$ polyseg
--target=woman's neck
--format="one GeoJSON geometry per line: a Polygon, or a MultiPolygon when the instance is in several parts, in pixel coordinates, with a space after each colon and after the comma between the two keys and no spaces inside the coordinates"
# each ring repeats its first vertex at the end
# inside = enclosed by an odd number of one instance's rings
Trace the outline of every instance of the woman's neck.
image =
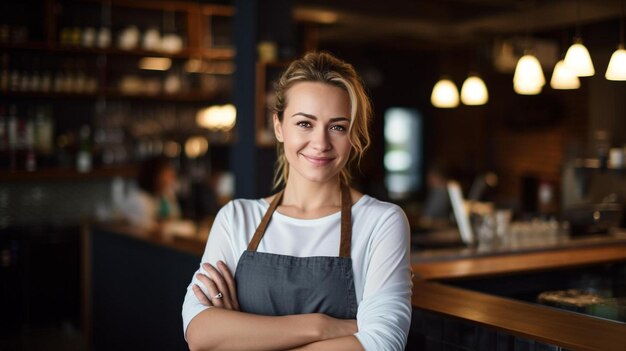
{"type": "Polygon", "coordinates": [[[290,177],[287,182],[282,201],[282,206],[291,208],[301,213],[314,212],[321,210],[340,207],[341,199],[341,194],[339,177],[323,183],[313,182],[297,177],[290,177]]]}

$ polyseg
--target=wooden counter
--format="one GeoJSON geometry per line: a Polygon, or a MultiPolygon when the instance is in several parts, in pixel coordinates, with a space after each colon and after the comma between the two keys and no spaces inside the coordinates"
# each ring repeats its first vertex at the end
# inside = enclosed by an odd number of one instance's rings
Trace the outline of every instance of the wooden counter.
{"type": "Polygon", "coordinates": [[[455,260],[450,260],[416,263],[412,265],[413,271],[417,278],[425,280],[435,280],[470,279],[479,277],[508,275],[518,273],[522,273],[588,266],[590,265],[611,262],[626,261],[626,243],[615,246],[611,245],[586,247],[582,248],[565,248],[557,250],[495,256],[468,258],[463,258],[455,260]]]}
{"type": "MultiPolygon", "coordinates": [[[[626,236],[613,236],[551,241],[547,246],[535,245],[515,251],[504,252],[500,249],[491,252],[469,248],[459,248],[457,256],[452,249],[437,251],[418,251],[412,253],[412,267],[415,274],[412,301],[414,314],[427,313],[440,316],[446,320],[444,324],[449,326],[453,320],[500,333],[574,350],[600,350],[605,351],[622,350],[626,339],[626,324],[610,321],[475,291],[446,284],[481,279],[591,266],[605,263],[626,262],[626,236]]],[[[179,289],[184,286],[204,249],[207,240],[151,234],[121,226],[101,226],[96,229],[100,242],[91,247],[91,252],[99,246],[105,250],[95,261],[105,263],[105,267],[120,261],[129,261],[137,255],[152,255],[152,262],[158,262],[161,267],[167,258],[163,249],[185,255],[171,257],[166,265],[171,267],[185,260],[186,267],[173,269],[171,281],[175,278],[181,280],[167,285],[179,289]],[[103,262],[104,258],[111,256],[120,245],[124,246],[123,253],[133,248],[127,255],[103,262]]],[[[96,283],[86,288],[86,292],[99,291],[98,286],[109,286],[110,281],[96,283]]],[[[173,305],[182,301],[180,295],[170,299],[173,305]]],[[[128,278],[129,282],[142,275],[131,274],[128,278]]],[[[128,267],[135,267],[139,261],[134,261],[128,267]]],[[[414,349],[422,349],[423,345],[418,343],[414,349]]],[[[153,281],[165,279],[153,277],[153,281]]],[[[95,294],[101,300],[105,297],[95,294]]],[[[126,291],[119,296],[127,296],[126,291]]],[[[95,311],[102,315],[104,311],[95,311]]],[[[178,309],[171,314],[178,314],[178,309]]]]}
{"type": "Polygon", "coordinates": [[[85,226],[83,233],[83,294],[82,321],[84,333],[90,345],[97,350],[183,350],[188,348],[183,338],[181,319],[181,307],[187,287],[199,265],[200,258],[207,240],[182,239],[175,236],[159,235],[123,226],[97,225],[91,227],[85,226]]]}
{"type": "Polygon", "coordinates": [[[419,252],[415,252],[412,258],[412,267],[415,275],[412,300],[412,306],[416,309],[454,320],[462,321],[486,330],[492,330],[513,336],[574,350],[621,351],[626,343],[626,324],[549,307],[452,286],[445,283],[461,282],[488,278],[503,277],[587,267],[609,263],[626,262],[626,241],[621,237],[583,238],[578,242],[515,253],[487,255],[483,254],[472,257],[464,255],[454,259],[449,249],[438,261],[432,251],[422,257],[419,252]]]}
{"type": "Polygon", "coordinates": [[[414,292],[412,299],[414,307],[468,322],[502,332],[574,350],[594,351],[623,351],[626,344],[626,325],[597,318],[593,318],[580,314],[572,313],[548,307],[521,302],[448,286],[442,284],[419,280],[414,282],[414,292]]]}
{"type": "Polygon", "coordinates": [[[125,225],[118,225],[107,224],[93,226],[99,230],[105,231],[111,234],[124,236],[132,240],[136,240],[143,241],[150,244],[172,249],[172,250],[195,255],[199,257],[203,254],[206,244],[207,237],[190,237],[174,235],[166,235],[161,233],[151,232],[125,225]]]}

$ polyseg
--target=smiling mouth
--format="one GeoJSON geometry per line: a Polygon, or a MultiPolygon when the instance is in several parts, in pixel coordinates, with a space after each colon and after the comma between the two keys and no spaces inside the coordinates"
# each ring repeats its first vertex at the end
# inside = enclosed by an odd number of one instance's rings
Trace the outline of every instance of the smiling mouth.
{"type": "Polygon", "coordinates": [[[335,159],[332,157],[317,157],[309,156],[302,154],[302,156],[310,162],[315,165],[325,165],[329,163],[335,159]]]}

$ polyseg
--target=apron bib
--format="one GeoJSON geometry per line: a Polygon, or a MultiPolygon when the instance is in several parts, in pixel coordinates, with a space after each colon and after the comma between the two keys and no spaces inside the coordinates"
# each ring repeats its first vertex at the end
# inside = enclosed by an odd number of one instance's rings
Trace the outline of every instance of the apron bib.
{"type": "Polygon", "coordinates": [[[350,254],[351,244],[351,201],[349,189],[342,183],[341,192],[341,237],[338,257],[317,256],[313,257],[298,257],[268,253],[257,252],[258,246],[265,233],[267,226],[283,195],[283,191],[277,194],[270,205],[248,246],[239,260],[235,275],[237,295],[241,311],[261,315],[276,316],[315,313],[323,313],[335,318],[348,319],[356,319],[357,305],[354,284],[354,279],[350,254]]]}

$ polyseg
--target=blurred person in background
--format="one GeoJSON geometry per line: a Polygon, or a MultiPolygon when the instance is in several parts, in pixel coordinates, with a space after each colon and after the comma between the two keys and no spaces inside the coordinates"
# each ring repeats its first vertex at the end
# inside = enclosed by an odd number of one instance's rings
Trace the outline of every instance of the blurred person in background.
{"type": "Polygon", "coordinates": [[[177,179],[175,170],[168,159],[164,157],[156,157],[145,160],[141,165],[137,179],[138,188],[132,189],[127,197],[122,209],[123,216],[132,226],[152,231],[161,231],[166,222],[180,218],[180,209],[175,192],[175,188],[177,179]]]}
{"type": "Polygon", "coordinates": [[[452,209],[447,187],[449,179],[449,172],[443,163],[436,163],[429,167],[426,176],[427,191],[421,213],[420,223],[420,227],[435,229],[435,228],[449,225],[451,209],[452,209]]]}

